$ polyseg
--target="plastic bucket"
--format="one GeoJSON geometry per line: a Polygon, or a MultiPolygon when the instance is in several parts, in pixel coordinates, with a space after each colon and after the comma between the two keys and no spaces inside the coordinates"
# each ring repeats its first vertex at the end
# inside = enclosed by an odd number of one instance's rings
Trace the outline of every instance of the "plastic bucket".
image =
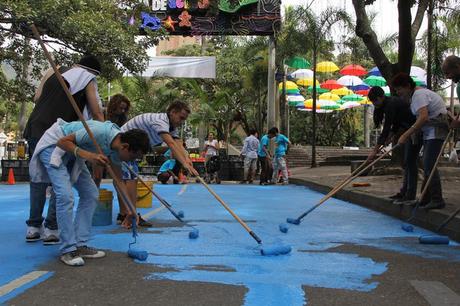
{"type": "Polygon", "coordinates": [[[112,224],[112,207],[113,195],[112,191],[104,189],[100,189],[99,192],[98,204],[97,205],[93,215],[92,224],[94,226],[106,226],[112,224]]]}
{"type": "MultiPolygon", "coordinates": [[[[151,208],[152,206],[152,195],[150,191],[140,182],[138,182],[137,185],[137,196],[136,207],[139,208],[151,208]]],[[[153,181],[145,181],[145,182],[153,191],[153,181]]]]}

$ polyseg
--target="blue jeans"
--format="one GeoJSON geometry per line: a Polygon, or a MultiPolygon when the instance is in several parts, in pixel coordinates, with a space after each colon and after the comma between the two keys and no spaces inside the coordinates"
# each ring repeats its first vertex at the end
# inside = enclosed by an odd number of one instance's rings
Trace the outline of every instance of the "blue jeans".
{"type": "Polygon", "coordinates": [[[401,189],[400,193],[411,199],[415,199],[417,191],[418,171],[418,165],[419,153],[421,149],[422,143],[421,139],[417,144],[414,144],[410,141],[406,142],[404,146],[404,174],[403,185],[401,189]]]}
{"type": "MultiPolygon", "coordinates": [[[[430,140],[425,140],[424,143],[423,157],[424,177],[424,181],[422,185],[422,190],[425,185],[426,181],[429,176],[441,149],[444,141],[443,139],[434,139],[430,140]]],[[[439,174],[436,168],[429,186],[425,197],[420,201],[427,202],[431,201],[439,203],[444,201],[442,194],[442,188],[439,174]]]]}
{"type": "Polygon", "coordinates": [[[57,218],[60,230],[60,237],[62,244],[60,250],[62,255],[63,254],[76,250],[77,247],[86,245],[90,237],[90,231],[92,223],[92,217],[97,204],[99,192],[85,164],[77,180],[73,186],[70,180],[70,176],[71,168],[75,159],[71,154],[66,154],[63,158],[63,163],[58,167],[50,166],[50,158],[55,146],[51,146],[42,151],[39,157],[46,169],[56,195],[56,206],[57,218]],[[72,187],[77,190],[80,198],[75,218],[73,218],[74,197],[72,187]]]}
{"type": "MultiPolygon", "coordinates": [[[[46,190],[49,185],[48,183],[38,183],[30,182],[30,207],[29,218],[26,222],[27,225],[39,228],[43,224],[44,219],[42,215],[46,201],[46,190]]],[[[48,207],[47,216],[45,220],[44,226],[52,230],[56,230],[58,227],[56,219],[56,199],[55,195],[53,191],[51,191],[51,195],[48,207]]],[[[29,156],[32,156],[39,139],[32,138],[34,139],[28,139],[29,151],[29,156]]]]}

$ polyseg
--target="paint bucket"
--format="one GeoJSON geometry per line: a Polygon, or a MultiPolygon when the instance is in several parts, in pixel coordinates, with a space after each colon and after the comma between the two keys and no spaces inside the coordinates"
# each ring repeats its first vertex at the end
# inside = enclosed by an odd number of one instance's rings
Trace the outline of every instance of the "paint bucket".
{"type": "Polygon", "coordinates": [[[112,191],[104,189],[99,189],[99,196],[97,205],[93,215],[92,224],[94,226],[106,226],[112,224],[112,204],[113,196],[112,191]]]}
{"type": "MultiPolygon", "coordinates": [[[[138,182],[137,185],[137,196],[136,207],[139,208],[151,208],[152,206],[152,195],[150,191],[140,182],[138,182]]],[[[144,181],[149,187],[153,190],[153,181],[144,181]]]]}

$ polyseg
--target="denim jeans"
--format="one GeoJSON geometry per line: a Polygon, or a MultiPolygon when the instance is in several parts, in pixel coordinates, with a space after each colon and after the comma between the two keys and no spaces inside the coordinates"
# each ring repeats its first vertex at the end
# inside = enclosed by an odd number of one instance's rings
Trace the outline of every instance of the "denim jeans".
{"type": "Polygon", "coordinates": [[[246,156],[244,159],[244,176],[243,180],[252,182],[254,179],[257,166],[257,158],[251,158],[246,156]]]}
{"type": "MultiPolygon", "coordinates": [[[[48,183],[38,183],[30,182],[30,207],[29,218],[26,222],[27,225],[35,227],[40,228],[44,220],[42,215],[46,201],[46,190],[49,185],[48,183]]],[[[44,226],[52,230],[56,230],[58,227],[56,219],[56,200],[55,196],[54,191],[51,191],[51,196],[49,202],[47,214],[45,221],[44,226]]],[[[31,158],[39,139],[33,138],[28,140],[29,150],[29,158],[31,158]]]]}
{"type": "MultiPolygon", "coordinates": [[[[424,181],[421,187],[425,186],[427,180],[433,168],[440,151],[443,145],[444,139],[434,139],[430,140],[424,140],[423,160],[424,176],[424,181]]],[[[442,188],[439,173],[436,168],[427,191],[426,196],[422,200],[423,202],[427,202],[431,201],[436,202],[443,202],[442,192],[442,188]]]]}
{"type": "Polygon", "coordinates": [[[273,157],[273,173],[272,182],[275,183],[278,181],[278,171],[281,170],[282,176],[284,180],[284,182],[288,182],[288,174],[287,167],[286,163],[285,156],[275,157],[277,156],[273,157]]]}
{"type": "Polygon", "coordinates": [[[403,185],[400,191],[400,193],[408,198],[415,199],[417,191],[418,173],[418,165],[419,153],[421,149],[422,143],[420,140],[417,144],[413,144],[412,141],[407,141],[404,146],[404,157],[403,161],[404,172],[403,185]]]}
{"type": "Polygon", "coordinates": [[[75,159],[72,155],[66,154],[63,158],[63,163],[58,167],[50,166],[50,158],[55,146],[51,146],[42,151],[39,156],[46,169],[54,190],[56,197],[56,206],[57,218],[60,230],[60,238],[62,242],[60,250],[62,255],[63,254],[76,250],[76,247],[86,245],[90,237],[90,231],[92,223],[92,217],[97,204],[99,192],[85,164],[77,180],[73,186],[70,180],[71,165],[75,159]],[[72,188],[74,186],[80,196],[75,218],[73,218],[74,196],[72,188]]]}

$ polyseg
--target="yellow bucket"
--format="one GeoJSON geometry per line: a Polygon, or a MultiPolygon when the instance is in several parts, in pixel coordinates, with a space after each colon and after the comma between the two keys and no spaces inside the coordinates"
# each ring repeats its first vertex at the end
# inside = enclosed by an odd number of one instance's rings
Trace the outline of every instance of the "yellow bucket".
{"type": "MultiPolygon", "coordinates": [[[[139,208],[151,208],[152,206],[152,195],[150,191],[140,182],[138,182],[137,185],[137,196],[136,207],[139,208]]],[[[145,181],[145,182],[153,191],[153,181],[145,181]]]]}
{"type": "Polygon", "coordinates": [[[112,191],[104,189],[100,189],[99,192],[98,204],[97,205],[93,215],[92,224],[94,226],[104,226],[112,224],[112,206],[113,196],[112,191]]]}

